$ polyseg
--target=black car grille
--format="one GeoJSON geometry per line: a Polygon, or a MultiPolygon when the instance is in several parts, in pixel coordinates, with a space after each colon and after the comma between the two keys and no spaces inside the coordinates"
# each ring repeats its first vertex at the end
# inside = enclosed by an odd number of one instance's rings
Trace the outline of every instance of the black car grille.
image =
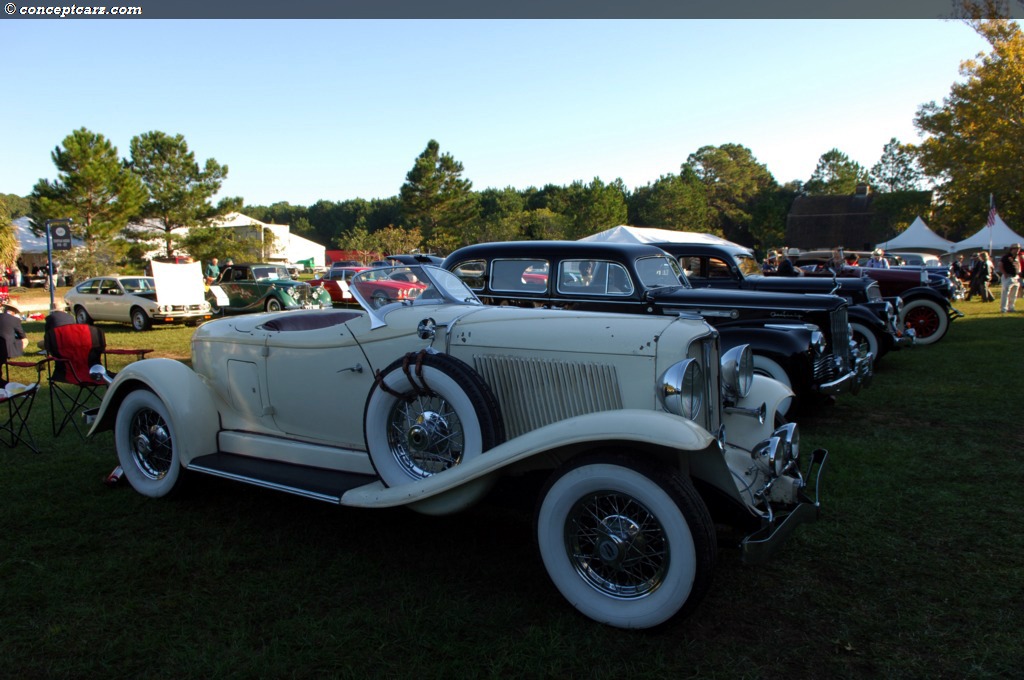
{"type": "Polygon", "coordinates": [[[850,345],[850,333],[848,317],[848,307],[844,305],[830,312],[830,332],[826,338],[828,345],[828,351],[814,362],[814,375],[816,382],[825,382],[837,379],[842,374],[851,370],[852,360],[850,345]]]}

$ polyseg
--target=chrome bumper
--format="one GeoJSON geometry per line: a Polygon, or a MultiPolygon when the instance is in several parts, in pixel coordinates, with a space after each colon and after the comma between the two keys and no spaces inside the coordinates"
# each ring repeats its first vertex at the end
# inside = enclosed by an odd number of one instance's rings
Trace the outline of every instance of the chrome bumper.
{"type": "Polygon", "coordinates": [[[817,449],[811,453],[811,462],[805,476],[807,480],[814,479],[813,499],[801,492],[801,501],[786,515],[777,514],[772,522],[767,524],[757,531],[745,537],[740,543],[741,561],[745,564],[757,564],[765,562],[800,524],[816,521],[820,515],[820,503],[819,496],[821,479],[828,453],[826,449],[817,449]]]}

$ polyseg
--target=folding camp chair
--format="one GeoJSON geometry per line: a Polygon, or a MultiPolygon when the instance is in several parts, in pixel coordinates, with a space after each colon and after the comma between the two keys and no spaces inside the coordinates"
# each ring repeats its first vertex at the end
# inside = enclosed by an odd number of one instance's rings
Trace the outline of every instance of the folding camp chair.
{"type": "Polygon", "coordinates": [[[30,361],[8,358],[6,344],[0,341],[0,358],[3,362],[3,391],[0,395],[0,440],[12,448],[22,442],[34,452],[39,453],[28,422],[38,390],[38,382],[26,386],[20,383],[11,382],[10,375],[10,367],[35,369],[39,373],[39,360],[30,361]]]}
{"type": "Polygon", "coordinates": [[[83,439],[84,433],[78,422],[84,409],[98,403],[108,382],[103,376],[89,374],[91,367],[103,364],[106,343],[103,331],[95,326],[84,324],[68,324],[49,327],[44,331],[44,346],[48,355],[42,363],[46,366],[50,397],[53,436],[57,436],[70,424],[83,439]]]}

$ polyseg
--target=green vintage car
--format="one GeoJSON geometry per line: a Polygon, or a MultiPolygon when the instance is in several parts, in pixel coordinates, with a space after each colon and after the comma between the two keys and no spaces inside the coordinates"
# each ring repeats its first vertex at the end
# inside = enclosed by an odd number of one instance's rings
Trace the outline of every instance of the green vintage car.
{"type": "Polygon", "coordinates": [[[332,304],[329,294],[322,289],[312,287],[307,283],[293,279],[284,265],[269,263],[244,263],[227,266],[222,270],[216,282],[209,287],[207,297],[214,315],[260,312],[271,312],[295,309],[330,309],[332,304]]]}

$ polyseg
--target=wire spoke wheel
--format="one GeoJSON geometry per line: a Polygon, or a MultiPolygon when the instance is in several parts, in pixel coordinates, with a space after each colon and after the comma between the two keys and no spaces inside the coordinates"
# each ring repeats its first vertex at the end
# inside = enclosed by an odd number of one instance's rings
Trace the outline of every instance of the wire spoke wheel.
{"type": "Polygon", "coordinates": [[[655,516],[638,500],[626,494],[614,492],[602,492],[582,499],[571,511],[565,522],[565,536],[566,546],[575,570],[588,583],[600,592],[613,597],[624,598],[642,597],[657,589],[664,580],[669,564],[665,530],[655,516]]]}
{"type": "Polygon", "coordinates": [[[396,402],[388,420],[388,446],[396,461],[414,477],[427,477],[455,466],[462,461],[465,451],[465,436],[461,419],[446,399],[436,396],[418,396],[411,400],[396,402]]]}

